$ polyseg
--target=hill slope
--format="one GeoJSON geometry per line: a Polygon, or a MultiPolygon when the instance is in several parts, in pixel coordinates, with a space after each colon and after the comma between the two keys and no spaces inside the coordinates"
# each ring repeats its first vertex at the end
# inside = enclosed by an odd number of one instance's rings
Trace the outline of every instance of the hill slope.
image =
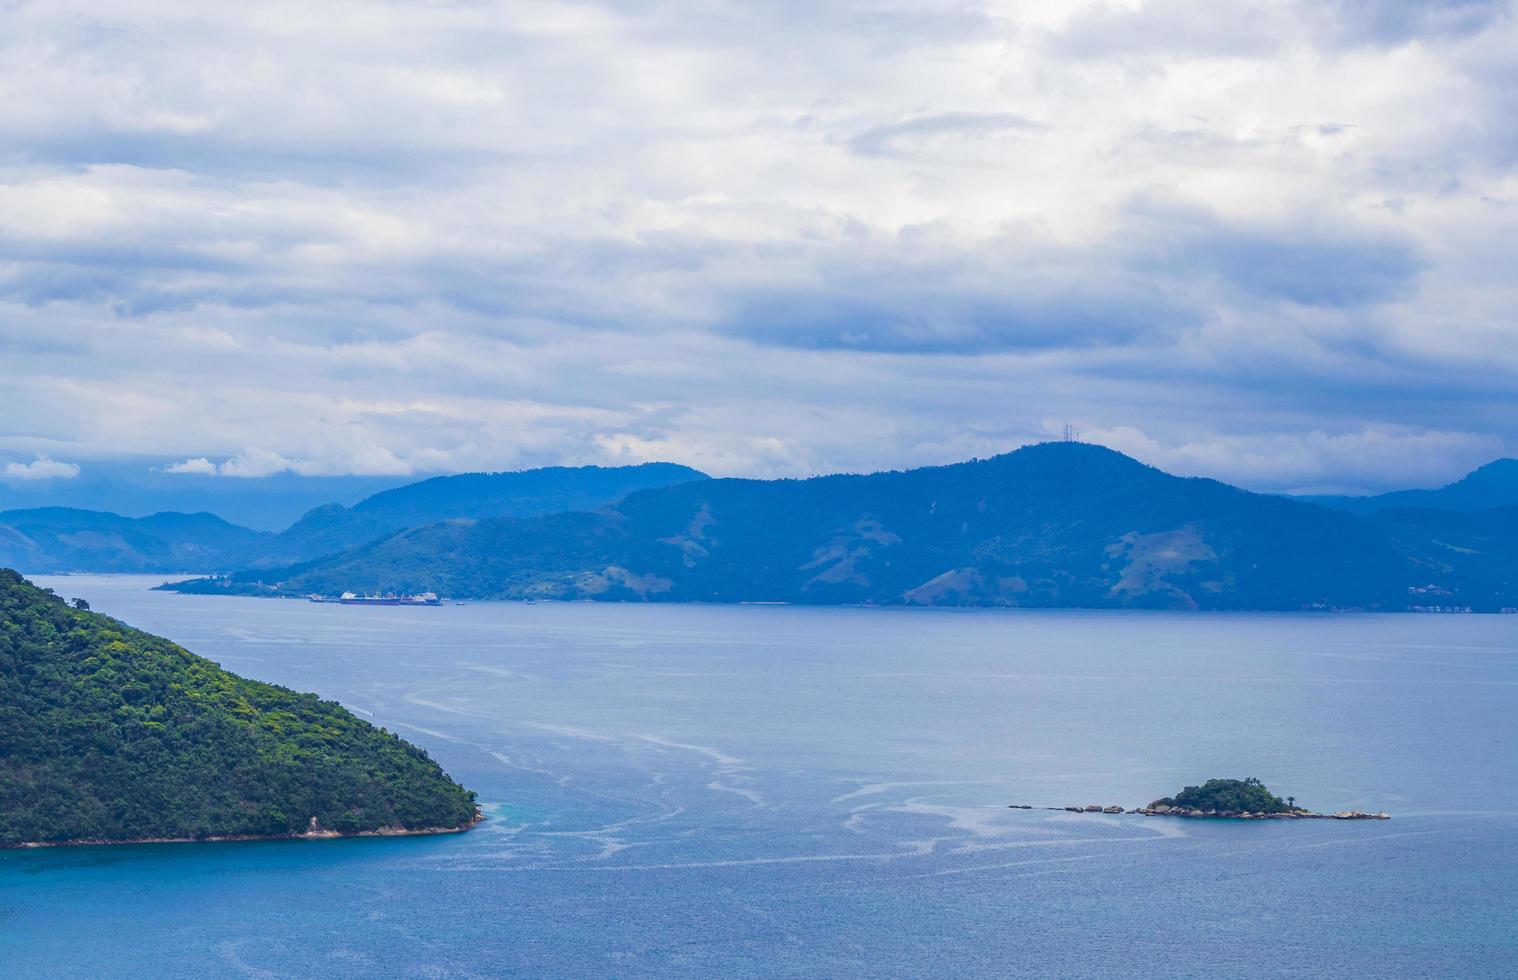
{"type": "Polygon", "coordinates": [[[286,591],[431,590],[453,596],[529,598],[1245,609],[1324,607],[1404,608],[1412,586],[1429,573],[1385,532],[1352,515],[1278,497],[1253,494],[1209,480],[1177,478],[1100,447],[1053,442],[991,459],[910,471],[786,481],[713,480],[636,493],[604,511],[519,520],[460,522],[415,529],[307,566],[183,586],[182,591],[259,591],[259,583],[286,591]]]}
{"type": "Polygon", "coordinates": [[[110,513],[69,508],[49,507],[0,512],[0,566],[36,571],[161,572],[210,572],[245,565],[247,551],[274,536],[234,525],[210,514],[159,513],[143,518],[130,518],[110,513]]]}
{"type": "Polygon", "coordinates": [[[1385,531],[1415,563],[1418,569],[1414,602],[1424,605],[1448,605],[1474,601],[1485,606],[1518,607],[1518,505],[1477,511],[1394,508],[1367,515],[1367,520],[1385,531]]]}
{"type": "Polygon", "coordinates": [[[1396,491],[1372,496],[1314,496],[1301,499],[1358,514],[1371,514],[1383,510],[1413,508],[1455,511],[1477,511],[1518,505],[1518,459],[1505,458],[1496,460],[1473,471],[1458,481],[1436,489],[1416,489],[1396,491]]]}
{"type": "Polygon", "coordinates": [[[621,467],[551,467],[511,472],[465,474],[437,477],[378,493],[349,508],[334,503],[308,511],[297,523],[244,557],[246,567],[269,567],[307,561],[358,546],[405,529],[455,519],[520,518],[565,511],[593,510],[636,491],[707,479],[700,471],[667,462],[621,467]]]}
{"type": "Polygon", "coordinates": [[[75,609],[8,570],[0,569],[0,845],[85,839],[193,838],[228,835],[284,835],[305,832],[314,816],[322,828],[349,833],[385,828],[461,828],[474,820],[473,796],[451,780],[423,751],[361,720],[335,703],[238,677],[166,640],[135,630],[105,616],[75,609]]]}

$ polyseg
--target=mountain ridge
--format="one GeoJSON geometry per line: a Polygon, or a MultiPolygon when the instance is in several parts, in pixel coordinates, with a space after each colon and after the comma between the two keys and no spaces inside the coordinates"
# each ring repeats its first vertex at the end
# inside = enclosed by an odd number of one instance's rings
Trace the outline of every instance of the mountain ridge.
{"type": "Polygon", "coordinates": [[[279,534],[240,527],[210,513],[161,512],[134,518],[110,512],[63,506],[44,506],[0,512],[0,564],[37,571],[217,573],[236,568],[283,566],[305,562],[378,539],[405,528],[457,517],[528,516],[560,510],[593,509],[635,490],[708,477],[696,470],[669,462],[617,467],[547,467],[527,470],[438,476],[371,494],[350,508],[334,502],[313,508],[279,534]]]}
{"type": "Polygon", "coordinates": [[[528,470],[455,474],[433,477],[370,495],[350,508],[334,503],[314,508],[247,559],[250,567],[269,567],[307,561],[373,541],[405,529],[446,520],[536,516],[552,512],[594,509],[638,490],[707,478],[704,473],[678,464],[653,462],[628,466],[542,467],[528,470]]]}
{"type": "Polygon", "coordinates": [[[29,571],[70,571],[84,568],[105,572],[213,572],[236,566],[247,550],[274,536],[227,522],[214,514],[162,512],[135,519],[108,512],[54,506],[0,512],[0,566],[25,568],[29,571]]]}
{"type": "Polygon", "coordinates": [[[1397,508],[1413,508],[1458,511],[1476,511],[1518,505],[1518,458],[1499,458],[1481,466],[1455,481],[1437,488],[1400,490],[1368,496],[1313,495],[1297,498],[1362,515],[1397,508]]]}
{"type": "Polygon", "coordinates": [[[1175,477],[1110,449],[1078,443],[1043,443],[991,458],[910,470],[771,481],[722,479],[640,491],[597,511],[518,519],[442,523],[409,530],[308,565],[180,586],[179,591],[285,594],[344,591],[433,591],[458,597],[491,598],[1244,609],[1409,608],[1430,576],[1483,605],[1501,602],[1505,587],[1492,590],[1440,555],[1443,567],[1409,543],[1416,521],[1395,536],[1361,517],[1289,498],[1252,493],[1212,479],[1175,477]]]}

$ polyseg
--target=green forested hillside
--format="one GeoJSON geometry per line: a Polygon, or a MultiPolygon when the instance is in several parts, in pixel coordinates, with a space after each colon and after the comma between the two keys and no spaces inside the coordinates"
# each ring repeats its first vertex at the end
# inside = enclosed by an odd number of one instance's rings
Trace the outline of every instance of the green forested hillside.
{"type": "Polygon", "coordinates": [[[39,841],[294,834],[307,830],[314,816],[322,828],[347,833],[391,827],[412,829],[462,827],[474,818],[473,794],[454,783],[424,751],[359,719],[334,702],[239,677],[163,639],[69,604],[0,568],[0,845],[39,841]]]}

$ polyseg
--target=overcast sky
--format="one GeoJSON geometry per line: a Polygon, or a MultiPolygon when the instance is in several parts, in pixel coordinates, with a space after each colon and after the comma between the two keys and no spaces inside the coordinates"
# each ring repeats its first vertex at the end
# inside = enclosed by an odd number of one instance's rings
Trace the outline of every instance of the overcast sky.
{"type": "Polygon", "coordinates": [[[1518,446],[1518,21],[1512,1],[1274,0],[1073,3],[957,0],[628,0],[618,3],[341,0],[210,4],[148,0],[0,0],[0,455],[7,480],[68,480],[95,460],[134,454],[192,473],[401,474],[670,459],[722,475],[770,476],[901,467],[988,455],[1057,434],[1063,426],[1177,473],[1211,475],[1257,489],[1376,489],[1441,483],[1518,446]]]}

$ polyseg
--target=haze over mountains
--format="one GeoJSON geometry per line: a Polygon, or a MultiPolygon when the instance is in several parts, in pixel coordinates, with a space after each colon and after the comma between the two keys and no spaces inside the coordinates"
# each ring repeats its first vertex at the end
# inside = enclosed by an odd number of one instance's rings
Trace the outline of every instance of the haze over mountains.
{"type": "Polygon", "coordinates": [[[1518,459],[1505,458],[1488,463],[1455,482],[1436,489],[1410,489],[1368,496],[1310,496],[1303,499],[1359,514],[1367,514],[1394,508],[1428,508],[1442,510],[1471,511],[1518,505],[1518,459]]]}
{"type": "Polygon", "coordinates": [[[1466,605],[1486,610],[1518,605],[1509,574],[1518,524],[1507,511],[1469,513],[1389,507],[1369,518],[1308,502],[1248,492],[1207,479],[1174,477],[1103,447],[1051,442],[989,459],[909,471],[793,480],[699,480],[635,492],[600,510],[434,523],[292,567],[258,569],[177,587],[184,592],[271,594],[434,591],[455,597],[691,601],[1261,609],[1348,608],[1394,609],[1466,605]]]}
{"type": "Polygon", "coordinates": [[[339,552],[405,529],[447,520],[530,517],[561,511],[596,509],[635,491],[708,478],[697,470],[668,462],[619,467],[552,467],[513,472],[476,473],[437,477],[378,493],[348,509],[336,503],[310,510],[295,524],[248,556],[245,565],[262,567],[300,562],[339,552]]]}
{"type": "Polygon", "coordinates": [[[453,597],[688,601],[1276,609],[1518,606],[1518,460],[1499,460],[1446,487],[1362,497],[1289,498],[1251,493],[1210,480],[1174,477],[1105,448],[1077,443],[1047,443],[985,460],[907,471],[794,480],[717,480],[675,463],[546,469],[439,477],[381,491],[349,507],[336,503],[315,507],[279,534],[239,527],[211,514],[162,513],[140,518],[58,507],[0,512],[0,564],[28,570],[234,574],[179,586],[182,591],[280,595],[433,591],[453,597]]]}
{"type": "Polygon", "coordinates": [[[0,565],[30,571],[173,572],[213,572],[296,563],[349,549],[406,528],[455,518],[526,517],[568,509],[594,509],[640,489],[705,478],[699,471],[673,464],[655,463],[624,467],[555,467],[524,471],[439,477],[377,493],[348,508],[336,503],[316,507],[279,535],[236,526],[210,514],[164,513],[133,519],[109,513],[57,507],[0,512],[0,565]]]}
{"type": "Polygon", "coordinates": [[[241,565],[241,558],[274,535],[231,524],[212,514],[159,513],[143,518],[131,518],[109,513],[61,507],[52,507],[0,512],[0,566],[35,571],[63,570],[109,572],[149,572],[168,571],[211,572],[241,565]]]}
{"type": "Polygon", "coordinates": [[[170,471],[159,457],[111,461],[96,460],[81,468],[71,479],[0,481],[0,510],[9,511],[47,507],[63,507],[139,517],[165,512],[193,513],[210,512],[231,523],[261,531],[278,532],[312,508],[334,502],[350,505],[381,491],[415,481],[408,476],[309,476],[286,472],[248,477],[170,471]]]}

